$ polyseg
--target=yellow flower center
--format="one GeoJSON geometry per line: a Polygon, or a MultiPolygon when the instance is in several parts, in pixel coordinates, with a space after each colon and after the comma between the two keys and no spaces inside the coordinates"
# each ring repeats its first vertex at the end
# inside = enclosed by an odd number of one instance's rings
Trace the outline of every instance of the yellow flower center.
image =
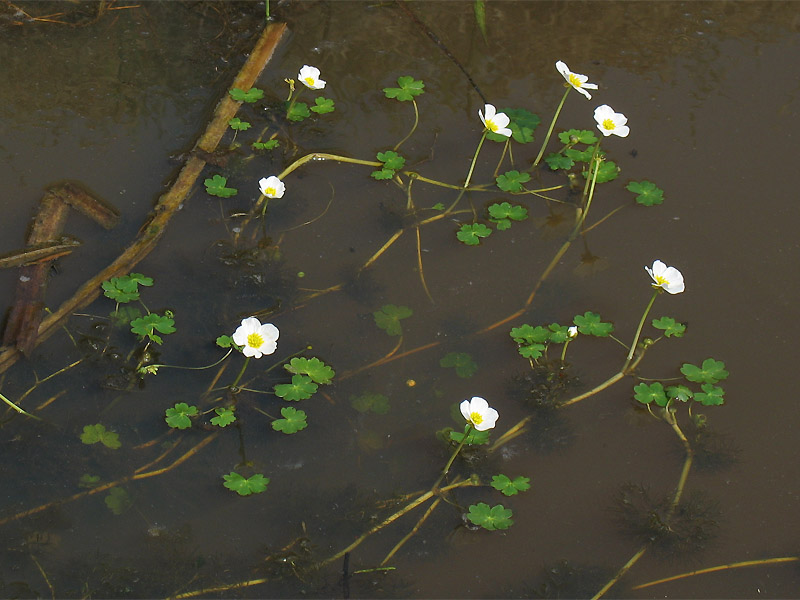
{"type": "Polygon", "coordinates": [[[276,195],[277,191],[274,187],[267,187],[264,191],[264,195],[269,196],[274,196],[276,195]]]}
{"type": "Polygon", "coordinates": [[[265,341],[263,337],[258,333],[250,333],[247,338],[247,345],[253,348],[258,348],[263,345],[265,341]]]}
{"type": "Polygon", "coordinates": [[[470,412],[470,421],[475,425],[480,425],[483,421],[483,417],[480,413],[476,412],[472,412],[471,414],[470,412]]]}
{"type": "Polygon", "coordinates": [[[609,130],[614,130],[615,128],[615,124],[613,120],[609,118],[603,120],[602,125],[604,129],[609,130]]]}
{"type": "Polygon", "coordinates": [[[309,76],[304,78],[304,81],[308,87],[312,87],[315,85],[315,81],[314,78],[309,76]]]}
{"type": "Polygon", "coordinates": [[[570,73],[570,74],[568,79],[570,84],[577,88],[581,87],[582,83],[575,73],[570,73]]]}
{"type": "Polygon", "coordinates": [[[660,275],[655,277],[655,279],[659,287],[660,286],[669,285],[669,281],[664,277],[660,275]]]}

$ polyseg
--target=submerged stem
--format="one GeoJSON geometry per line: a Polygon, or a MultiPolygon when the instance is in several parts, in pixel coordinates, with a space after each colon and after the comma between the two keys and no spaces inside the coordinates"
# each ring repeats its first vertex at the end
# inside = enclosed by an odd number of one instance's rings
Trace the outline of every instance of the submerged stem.
{"type": "Polygon", "coordinates": [[[242,367],[233,383],[229,386],[231,389],[236,388],[244,373],[250,361],[251,357],[247,357],[242,367]]]}
{"type": "Polygon", "coordinates": [[[414,110],[415,116],[414,124],[408,134],[397,143],[393,149],[396,152],[404,142],[408,140],[415,131],[418,125],[419,119],[419,114],[418,107],[416,102],[412,97],[412,102],[414,110]]]}

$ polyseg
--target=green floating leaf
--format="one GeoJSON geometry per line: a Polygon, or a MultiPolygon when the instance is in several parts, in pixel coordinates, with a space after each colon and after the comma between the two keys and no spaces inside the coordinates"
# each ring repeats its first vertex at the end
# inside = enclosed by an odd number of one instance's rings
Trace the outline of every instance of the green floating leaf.
{"type": "Polygon", "coordinates": [[[132,506],[133,501],[128,493],[123,489],[119,487],[114,487],[109,492],[104,501],[107,507],[116,515],[120,515],[127,511],[132,506]]]}
{"type": "Polygon", "coordinates": [[[526,477],[520,476],[512,480],[508,476],[501,474],[493,476],[491,485],[497,490],[507,496],[515,495],[522,491],[527,491],[530,487],[529,483],[530,479],[526,477]]]}
{"type": "Polygon", "coordinates": [[[315,98],[315,106],[311,107],[310,110],[318,114],[324,114],[333,112],[335,109],[334,100],[326,98],[320,96],[320,97],[315,98]]]}
{"type": "Polygon", "coordinates": [[[530,180],[530,174],[525,172],[521,173],[515,170],[512,170],[500,175],[496,179],[496,183],[499,188],[504,191],[513,193],[523,191],[523,186],[522,184],[530,180]]]}
{"type": "Polygon", "coordinates": [[[377,414],[386,414],[389,410],[390,406],[388,397],[381,394],[373,393],[368,393],[357,397],[351,397],[351,404],[353,408],[362,413],[373,412],[377,414]]]}
{"type": "Polygon", "coordinates": [[[214,425],[223,428],[236,421],[236,416],[233,407],[219,407],[215,409],[216,416],[211,418],[210,422],[214,425]]]}
{"type": "Polygon", "coordinates": [[[586,335],[591,335],[599,337],[608,337],[612,332],[614,328],[612,323],[602,322],[600,315],[587,310],[582,316],[578,315],[574,317],[573,322],[578,327],[579,333],[586,335]]]}
{"type": "Polygon", "coordinates": [[[686,362],[681,369],[681,373],[685,376],[687,380],[698,383],[706,383],[713,384],[718,382],[727,378],[729,374],[725,369],[725,363],[711,358],[709,358],[703,361],[701,368],[686,362]]]}
{"type": "Polygon", "coordinates": [[[291,384],[279,384],[274,386],[274,390],[276,395],[288,401],[297,401],[310,398],[317,390],[318,386],[308,375],[302,374],[293,375],[291,384]]]}
{"type": "Polygon", "coordinates": [[[574,145],[578,143],[585,144],[593,144],[597,142],[597,138],[591,130],[583,130],[571,129],[569,130],[558,134],[559,140],[564,144],[574,145]]]}
{"type": "Polygon", "coordinates": [[[298,122],[310,117],[310,112],[307,104],[301,102],[297,102],[290,105],[287,104],[287,120],[298,122]]]}
{"type": "Polygon", "coordinates": [[[694,395],[692,391],[687,387],[683,385],[679,385],[675,386],[670,386],[665,389],[667,395],[669,399],[677,400],[683,402],[690,400],[694,395]]]}
{"type": "Polygon", "coordinates": [[[512,132],[512,137],[517,143],[531,143],[534,139],[533,133],[541,121],[539,116],[525,109],[504,108],[500,111],[506,114],[510,119],[509,127],[512,132]]]}
{"type": "Polygon", "coordinates": [[[552,171],[562,169],[570,169],[574,165],[574,161],[568,157],[558,153],[552,153],[548,155],[544,159],[552,171]]]}
{"type": "Polygon", "coordinates": [[[306,414],[303,410],[298,410],[292,407],[285,407],[281,409],[281,413],[284,418],[276,420],[272,422],[272,428],[277,431],[280,431],[286,434],[293,434],[307,427],[306,414]]]}
{"type": "Polygon", "coordinates": [[[186,429],[191,427],[191,422],[190,417],[194,416],[198,414],[198,410],[196,406],[191,406],[186,403],[180,402],[182,403],[177,403],[172,407],[165,410],[165,421],[170,427],[180,429],[186,429]]]}
{"type": "Polygon", "coordinates": [[[168,316],[162,316],[155,313],[151,313],[143,317],[131,321],[131,331],[135,334],[139,335],[142,339],[146,337],[159,344],[163,342],[162,338],[155,333],[155,330],[163,334],[169,334],[175,332],[174,320],[168,316]]]}
{"type": "Polygon", "coordinates": [[[270,150],[278,147],[279,143],[278,139],[272,139],[265,142],[255,142],[252,144],[252,148],[258,150],[270,150]]]}
{"type": "Polygon", "coordinates": [[[549,341],[553,343],[563,343],[570,339],[569,330],[569,326],[562,326],[557,323],[553,323],[548,327],[549,331],[549,341]]]}
{"type": "Polygon", "coordinates": [[[216,343],[219,347],[224,348],[229,348],[233,345],[233,341],[231,336],[226,335],[222,335],[216,339],[216,343]]]}
{"type": "Polygon", "coordinates": [[[80,436],[81,442],[88,445],[94,444],[99,442],[111,449],[117,449],[122,446],[117,433],[109,432],[102,424],[96,424],[94,425],[87,425],[83,427],[83,432],[80,436]]]}
{"type": "Polygon", "coordinates": [[[378,160],[384,163],[385,168],[393,170],[400,170],[405,166],[406,159],[395,151],[389,150],[388,151],[376,153],[378,160]]]}
{"type": "Polygon", "coordinates": [[[510,335],[515,342],[521,345],[540,344],[547,342],[550,338],[550,330],[541,326],[534,327],[525,323],[523,326],[512,328],[510,335]]]}
{"type": "MultiPolygon", "coordinates": [[[[598,170],[596,181],[598,183],[603,183],[611,181],[617,178],[620,172],[619,167],[613,161],[607,160],[600,163],[598,170]]],[[[585,179],[589,177],[588,171],[583,171],[582,174],[585,179]]]]}
{"type": "Polygon", "coordinates": [[[263,90],[254,87],[245,92],[238,88],[234,88],[228,91],[233,100],[241,102],[253,103],[262,98],[263,98],[264,94],[263,90]]]}
{"type": "Polygon", "coordinates": [[[466,433],[468,426],[465,426],[465,432],[461,433],[462,432],[450,431],[449,433],[449,437],[452,441],[460,444],[464,440],[464,445],[484,445],[488,444],[490,436],[490,430],[478,431],[472,427],[469,427],[469,434],[466,433]]]}
{"type": "Polygon", "coordinates": [[[652,322],[653,327],[664,331],[664,335],[667,337],[682,337],[686,329],[686,325],[676,322],[673,318],[664,316],[659,319],[654,319],[652,322]]]}
{"type": "Polygon", "coordinates": [[[250,122],[243,121],[236,116],[228,121],[229,126],[236,131],[244,131],[250,128],[251,126],[250,122]]]}
{"type": "Polygon", "coordinates": [[[230,188],[226,187],[227,182],[227,178],[217,174],[210,178],[204,180],[204,184],[207,192],[210,195],[226,198],[231,197],[237,194],[238,190],[234,188],[230,188]]]}
{"type": "Polygon", "coordinates": [[[319,359],[315,357],[310,358],[300,357],[296,357],[291,359],[289,363],[283,365],[285,369],[291,373],[303,375],[308,375],[316,384],[329,384],[335,375],[335,371],[319,359]]]}
{"type": "Polygon", "coordinates": [[[454,367],[458,377],[463,378],[467,378],[471,377],[476,373],[478,366],[470,354],[466,353],[462,353],[450,352],[443,357],[439,362],[440,366],[445,368],[454,367]]]}
{"type": "Polygon", "coordinates": [[[391,304],[383,305],[378,311],[373,312],[374,320],[378,327],[386,331],[388,335],[395,336],[402,335],[402,328],[399,320],[410,317],[413,313],[411,308],[404,306],[399,306],[391,304]]]}
{"type": "Polygon", "coordinates": [[[148,287],[153,285],[153,279],[145,276],[139,273],[132,273],[119,277],[115,277],[101,284],[105,296],[120,303],[125,303],[139,299],[139,293],[138,286],[140,285],[148,287]]]}
{"type": "Polygon", "coordinates": [[[249,478],[245,478],[239,474],[233,471],[223,476],[224,480],[224,486],[242,496],[247,496],[253,494],[261,493],[265,491],[270,479],[265,477],[261,474],[254,474],[249,478]]]}
{"type": "Polygon", "coordinates": [[[633,181],[626,186],[626,189],[638,195],[635,200],[639,204],[646,206],[651,206],[663,204],[663,196],[664,192],[653,183],[649,181],[644,180],[639,182],[633,181]]]}
{"type": "Polygon", "coordinates": [[[386,98],[395,99],[402,101],[412,101],[414,97],[424,93],[424,84],[422,80],[416,80],[410,76],[400,76],[397,81],[399,87],[395,88],[383,88],[386,98]]]}
{"type": "Polygon", "coordinates": [[[668,399],[662,384],[658,382],[651,383],[653,384],[642,383],[634,387],[635,399],[641,403],[648,404],[654,402],[659,406],[664,407],[667,405],[668,399]]]}
{"type": "Polygon", "coordinates": [[[542,344],[533,344],[529,345],[518,347],[519,354],[524,357],[532,360],[536,360],[542,356],[546,346],[542,344]]]}
{"type": "Polygon", "coordinates": [[[491,221],[496,223],[498,230],[505,230],[511,227],[511,221],[521,221],[527,219],[528,215],[527,209],[520,205],[512,205],[508,202],[491,204],[488,209],[491,221]]]}
{"type": "Polygon", "coordinates": [[[715,386],[710,383],[706,383],[701,386],[702,392],[698,392],[694,394],[694,400],[705,406],[713,406],[722,405],[724,402],[724,391],[721,387],[715,386]]]}
{"type": "Polygon", "coordinates": [[[476,505],[469,505],[469,512],[467,516],[471,522],[488,530],[504,530],[509,528],[513,523],[511,510],[499,505],[492,507],[485,503],[481,502],[476,505]]]}
{"type": "Polygon", "coordinates": [[[580,162],[589,163],[594,155],[594,149],[595,148],[591,147],[584,150],[580,150],[573,148],[566,149],[563,154],[570,159],[575,162],[580,162]]]}
{"type": "Polygon", "coordinates": [[[485,238],[492,234],[492,230],[484,224],[478,223],[472,224],[463,224],[456,235],[457,239],[466,245],[480,245],[480,238],[485,238]]]}

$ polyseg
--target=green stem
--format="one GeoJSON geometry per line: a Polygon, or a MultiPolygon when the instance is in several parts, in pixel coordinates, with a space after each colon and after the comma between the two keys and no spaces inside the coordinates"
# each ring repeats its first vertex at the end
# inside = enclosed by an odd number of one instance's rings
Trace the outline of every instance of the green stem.
{"type": "Polygon", "coordinates": [[[445,215],[449,214],[459,202],[468,188],[482,145],[488,132],[487,128],[483,133],[472,160],[465,182],[461,188],[456,200],[441,214],[445,215]]]}
{"type": "Polygon", "coordinates": [[[441,482],[446,476],[455,459],[463,447],[472,429],[472,425],[468,423],[465,429],[464,436],[451,456],[438,479],[431,489],[436,490],[441,482]]]}
{"type": "Polygon", "coordinates": [[[40,418],[25,411],[3,395],[4,394],[0,393],[0,399],[5,403],[11,408],[17,412],[37,420],[41,420],[40,418]]]}
{"type": "Polygon", "coordinates": [[[649,312],[650,311],[659,292],[660,288],[655,290],[642,316],[632,342],[624,365],[623,364],[622,372],[627,372],[636,350],[643,326],[649,312]]]}
{"type": "Polygon", "coordinates": [[[542,146],[532,166],[535,167],[539,164],[553,131],[556,122],[571,88],[568,86],[558,106],[545,138],[542,146]]]}
{"type": "Polygon", "coordinates": [[[249,363],[251,357],[247,357],[243,365],[234,382],[229,386],[231,389],[236,388],[244,373],[249,363]]]}
{"type": "Polygon", "coordinates": [[[593,596],[592,600],[597,600],[603,596],[620,578],[624,576],[627,572],[644,554],[649,546],[648,543],[639,549],[617,573],[612,579],[608,582],[593,596]]]}
{"type": "Polygon", "coordinates": [[[418,125],[419,119],[419,114],[418,107],[415,100],[412,97],[412,102],[415,114],[415,118],[414,123],[411,129],[407,135],[403,139],[399,141],[393,149],[396,152],[404,142],[408,140],[415,131],[418,125]]]}

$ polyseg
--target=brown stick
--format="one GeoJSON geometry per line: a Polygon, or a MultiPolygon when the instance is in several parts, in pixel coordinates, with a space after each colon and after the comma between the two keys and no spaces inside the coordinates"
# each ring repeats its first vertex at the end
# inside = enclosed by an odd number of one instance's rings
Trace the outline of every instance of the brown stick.
{"type": "MultiPolygon", "coordinates": [[[[137,237],[117,259],[84,284],[75,294],[42,322],[39,328],[36,344],[46,339],[55,332],[63,320],[76,310],[89,304],[99,295],[101,282],[127,273],[153,249],[163,233],[169,221],[183,202],[205,165],[203,160],[192,155],[187,161],[170,190],[160,198],[152,214],[141,228],[137,237]]],[[[246,90],[250,89],[272,55],[286,28],[285,24],[274,23],[267,25],[252,52],[231,86],[246,90]]],[[[235,101],[226,93],[216,108],[214,115],[195,147],[212,153],[228,128],[228,122],[236,113],[241,103],[235,101]]],[[[6,371],[19,357],[20,353],[13,347],[0,353],[0,372],[6,371]]]]}
{"type": "Polygon", "coordinates": [[[69,236],[65,236],[57,240],[50,241],[32,245],[22,249],[13,251],[0,255],[0,269],[5,268],[10,268],[35,264],[50,261],[70,253],[77,247],[81,245],[80,241],[69,236]]]}
{"type": "Polygon", "coordinates": [[[110,204],[91,192],[78,182],[64,181],[49,187],[48,191],[57,196],[65,203],[79,211],[105,228],[109,230],[118,224],[120,216],[118,210],[110,204]]]}

